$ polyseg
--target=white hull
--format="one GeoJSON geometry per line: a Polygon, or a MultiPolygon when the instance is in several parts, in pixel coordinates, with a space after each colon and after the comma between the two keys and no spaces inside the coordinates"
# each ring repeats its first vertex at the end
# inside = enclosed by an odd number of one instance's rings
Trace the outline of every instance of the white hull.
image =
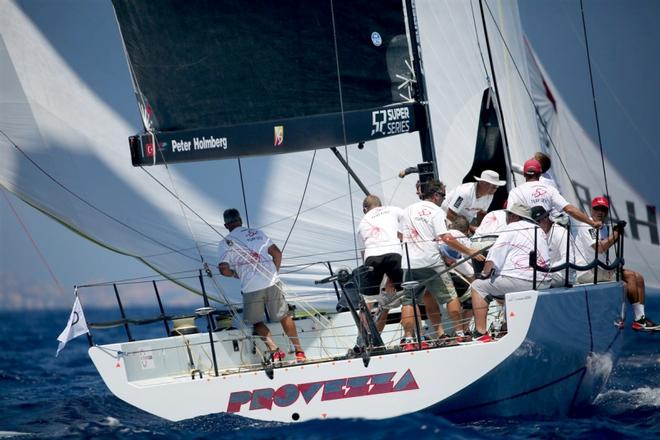
{"type": "MultiPolygon", "coordinates": [[[[308,347],[309,362],[301,365],[286,363],[274,369],[274,379],[269,379],[263,370],[245,368],[240,372],[235,367],[241,356],[257,363],[258,357],[246,341],[239,342],[239,351],[234,351],[233,339],[241,335],[235,331],[216,332],[216,350],[220,373],[218,377],[213,376],[207,333],[189,336],[196,366],[204,371],[203,379],[192,379],[188,371],[188,359],[180,337],[116,344],[90,348],[89,354],[108,387],[119,398],[150,413],[174,421],[210,414],[228,412],[255,419],[288,422],[324,418],[386,418],[426,409],[442,413],[442,403],[451,397],[455,397],[475,383],[486,380],[504,360],[520,359],[528,369],[549,368],[546,372],[559,369],[556,374],[561,375],[561,363],[570,371],[574,363],[571,358],[576,357],[583,369],[578,386],[589,388],[566,399],[559,399],[553,404],[565,406],[549,413],[565,414],[572,404],[591,399],[603,383],[613,364],[592,379],[587,367],[593,356],[585,356],[576,348],[566,344],[567,353],[555,352],[556,366],[544,356],[525,356],[535,350],[522,344],[539,344],[528,339],[532,317],[536,320],[544,319],[537,309],[537,301],[540,296],[553,300],[578,302],[585,296],[582,292],[589,289],[604,298],[615,297],[614,301],[604,300],[608,304],[594,305],[600,299],[592,295],[593,308],[615,313],[611,305],[621,304],[615,293],[620,291],[620,285],[610,283],[608,287],[595,286],[585,289],[571,289],[560,295],[532,291],[508,294],[506,305],[509,334],[493,343],[469,343],[464,345],[409,352],[398,352],[373,356],[366,368],[361,359],[329,359],[327,355],[340,356],[346,349],[329,350],[318,362],[308,347]],[[114,355],[118,350],[126,354],[117,359],[114,355]],[[200,351],[202,346],[209,356],[200,351]]],[[[594,329],[594,335],[612,335],[611,315],[600,321],[609,323],[610,328],[594,329]]],[[[517,408],[513,413],[532,413],[534,408],[517,408]]],[[[351,341],[350,328],[344,326],[346,338],[351,341]]],[[[549,402],[539,402],[539,408],[544,408],[549,402]]],[[[578,307],[573,311],[579,315],[584,311],[578,307]]],[[[471,400],[464,403],[468,406],[477,402],[471,400]]]]}

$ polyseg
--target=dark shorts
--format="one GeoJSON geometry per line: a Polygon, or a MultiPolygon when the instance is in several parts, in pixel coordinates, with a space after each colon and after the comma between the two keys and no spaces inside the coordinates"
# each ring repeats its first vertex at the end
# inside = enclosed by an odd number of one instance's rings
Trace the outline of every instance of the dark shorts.
{"type": "Polygon", "coordinates": [[[368,257],[365,261],[363,267],[372,266],[374,271],[360,270],[358,271],[360,279],[359,285],[361,294],[370,296],[379,294],[382,281],[385,274],[391,280],[396,290],[400,290],[401,283],[403,279],[403,272],[401,266],[401,255],[396,253],[391,253],[382,255],[368,257]]]}

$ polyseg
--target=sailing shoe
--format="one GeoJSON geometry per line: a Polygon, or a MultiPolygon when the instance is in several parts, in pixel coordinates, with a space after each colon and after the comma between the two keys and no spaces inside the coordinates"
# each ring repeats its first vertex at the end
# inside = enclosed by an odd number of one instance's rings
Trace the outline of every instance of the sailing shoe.
{"type": "Polygon", "coordinates": [[[278,348],[275,351],[271,352],[271,361],[274,363],[281,363],[284,359],[286,357],[286,353],[278,348]]]}
{"type": "Polygon", "coordinates": [[[620,329],[624,329],[625,325],[625,320],[621,318],[617,318],[613,323],[616,328],[620,329]]]}
{"type": "Polygon", "coordinates": [[[436,346],[441,347],[455,346],[458,345],[457,338],[453,337],[451,337],[445,333],[439,336],[436,343],[436,346]]]}
{"type": "Polygon", "coordinates": [[[647,332],[660,331],[660,326],[649,319],[645,316],[643,316],[638,320],[632,322],[631,328],[636,331],[643,331],[647,332]]]}
{"type": "Polygon", "coordinates": [[[455,342],[459,344],[468,342],[472,341],[472,336],[468,334],[463,334],[465,333],[461,331],[457,331],[455,334],[455,342]]]}
{"type": "Polygon", "coordinates": [[[482,334],[481,334],[475,330],[473,334],[473,340],[476,341],[485,343],[490,342],[494,340],[488,333],[482,334]]]}
{"type": "MultiPolygon", "coordinates": [[[[402,351],[412,351],[418,349],[419,345],[418,344],[414,339],[410,337],[406,337],[401,340],[400,344],[402,351]]],[[[429,342],[423,341],[421,343],[421,349],[426,349],[430,348],[429,342]]]]}
{"type": "Polygon", "coordinates": [[[295,354],[296,362],[301,363],[306,361],[307,359],[305,355],[304,351],[296,351],[295,354]]]}

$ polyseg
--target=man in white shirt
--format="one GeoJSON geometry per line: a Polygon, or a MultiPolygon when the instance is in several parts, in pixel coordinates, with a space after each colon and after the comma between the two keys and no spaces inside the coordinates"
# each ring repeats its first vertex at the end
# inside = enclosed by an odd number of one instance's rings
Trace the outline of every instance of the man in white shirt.
{"type": "MultiPolygon", "coordinates": [[[[580,265],[586,265],[592,261],[597,247],[598,251],[598,257],[600,261],[607,262],[606,252],[619,238],[619,227],[626,226],[623,222],[621,226],[615,224],[614,231],[610,234],[606,225],[598,230],[583,227],[579,229],[576,241],[577,248],[576,262],[580,265]]],[[[660,331],[660,325],[656,324],[645,316],[645,282],[643,276],[639,273],[629,269],[623,269],[623,279],[626,285],[626,295],[633,308],[634,320],[631,328],[636,331],[660,331]]],[[[593,218],[604,223],[609,213],[609,200],[605,197],[600,196],[593,199],[591,213],[593,218]]],[[[597,271],[599,281],[611,281],[615,279],[615,271],[607,271],[599,267],[597,271]]],[[[578,283],[591,283],[594,279],[594,269],[578,273],[578,283]]],[[[616,324],[623,329],[624,322],[621,318],[616,324]]]]}
{"type": "MultiPolygon", "coordinates": [[[[445,185],[434,179],[423,186],[423,200],[405,208],[404,241],[407,246],[410,270],[404,270],[404,279],[419,282],[419,286],[411,292],[407,292],[402,309],[402,325],[404,329],[404,350],[415,349],[415,344],[411,341],[414,325],[414,311],[412,307],[412,294],[418,302],[426,288],[439,304],[446,304],[448,312],[456,330],[461,330],[460,321],[460,306],[455,289],[448,274],[438,247],[439,242],[444,242],[454,249],[466,255],[475,255],[476,251],[461,244],[448,233],[445,222],[446,216],[440,206],[445,196],[445,185]]],[[[438,336],[444,335],[439,310],[430,310],[427,302],[427,312],[438,336]]],[[[483,255],[477,255],[473,258],[483,261],[483,255]]]]}
{"type": "Polygon", "coordinates": [[[239,212],[232,208],[223,212],[225,226],[230,232],[219,244],[219,271],[224,276],[240,279],[243,298],[243,318],[249,323],[254,325],[255,332],[262,338],[270,353],[270,360],[280,363],[287,355],[274,344],[270,330],[264,323],[264,307],[271,321],[280,321],[284,331],[295,348],[295,357],[298,362],[305,361],[305,355],[301,347],[296,328],[283,293],[283,288],[278,275],[282,258],[282,254],[278,247],[260,230],[243,227],[239,212]]]}
{"type": "MultiPolygon", "coordinates": [[[[550,261],[551,267],[559,266],[567,262],[567,246],[568,248],[568,263],[576,264],[576,256],[575,237],[569,233],[567,228],[569,223],[568,215],[562,214],[554,219],[548,235],[548,243],[550,255],[550,261]]],[[[564,287],[566,284],[566,269],[552,273],[552,287],[564,287]]],[[[575,269],[570,268],[568,272],[568,281],[569,285],[575,284],[576,278],[576,273],[575,269]]]]}
{"type": "Polygon", "coordinates": [[[480,177],[473,176],[477,182],[471,182],[465,183],[457,187],[448,194],[447,198],[442,204],[442,209],[446,212],[448,220],[453,221],[457,215],[461,215],[467,218],[468,222],[475,224],[474,229],[478,226],[491,204],[493,197],[499,186],[506,184],[506,182],[499,180],[499,176],[497,172],[490,170],[486,170],[482,172],[480,177]]]}
{"type": "MultiPolygon", "coordinates": [[[[492,299],[503,300],[506,293],[529,290],[533,288],[533,276],[534,270],[529,264],[529,254],[534,249],[535,243],[534,236],[537,226],[531,218],[531,208],[517,203],[508,205],[507,212],[507,226],[502,229],[495,243],[488,253],[481,276],[471,284],[471,291],[473,310],[475,318],[475,337],[482,342],[488,342],[492,340],[487,333],[486,323],[489,304],[492,299]]],[[[539,228],[536,243],[537,265],[541,267],[548,267],[549,255],[546,234],[539,228]]],[[[545,288],[550,286],[550,277],[547,273],[538,271],[537,276],[537,288],[545,288]]]]}
{"type": "Polygon", "coordinates": [[[401,225],[404,215],[403,210],[394,206],[382,206],[380,199],[374,195],[368,195],[363,202],[363,209],[364,215],[358,227],[358,241],[363,254],[364,266],[371,266],[373,271],[364,273],[366,282],[360,286],[361,293],[365,295],[379,295],[381,284],[385,275],[391,280],[395,289],[399,290],[403,275],[401,268],[401,225]]]}
{"type": "Polygon", "coordinates": [[[499,230],[506,225],[506,209],[501,209],[492,211],[486,214],[478,228],[474,232],[472,238],[474,239],[489,236],[497,236],[499,230]]]}
{"type": "Polygon", "coordinates": [[[530,207],[535,206],[541,206],[552,215],[557,214],[563,211],[577,220],[590,225],[595,228],[600,228],[603,223],[593,220],[573,205],[568,203],[560,194],[555,187],[538,182],[542,172],[541,164],[535,159],[530,159],[525,162],[523,169],[526,182],[513,189],[509,194],[508,201],[508,206],[515,204],[519,204],[530,207]]]}
{"type": "MultiPolygon", "coordinates": [[[[387,293],[392,294],[396,291],[400,290],[403,277],[401,266],[401,224],[403,220],[403,210],[394,206],[382,206],[381,200],[376,195],[368,195],[363,202],[363,209],[364,215],[358,227],[358,237],[359,245],[362,250],[364,266],[374,268],[370,271],[358,270],[359,278],[358,283],[360,293],[367,296],[378,295],[381,291],[381,285],[386,275],[387,281],[385,287],[387,293]]],[[[386,324],[387,308],[383,310],[376,325],[380,332],[386,324]]]]}

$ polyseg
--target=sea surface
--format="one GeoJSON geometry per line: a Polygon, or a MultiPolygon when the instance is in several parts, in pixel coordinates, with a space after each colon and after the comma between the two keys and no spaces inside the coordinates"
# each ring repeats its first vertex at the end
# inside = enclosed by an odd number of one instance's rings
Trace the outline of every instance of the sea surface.
{"type": "MultiPolygon", "coordinates": [[[[225,439],[230,438],[253,439],[381,439],[432,438],[465,439],[504,437],[513,439],[526,438],[613,438],[660,439],[660,333],[650,334],[635,333],[627,326],[624,332],[624,347],[622,355],[606,387],[591,406],[579,415],[557,419],[534,418],[490,419],[461,424],[453,423],[438,416],[419,413],[382,421],[348,420],[311,421],[297,424],[257,422],[236,416],[212,415],[176,423],[165,421],[128,405],[112,395],[104,385],[87,355],[87,339],[83,336],[70,342],[56,359],[57,337],[65,325],[71,309],[54,311],[0,312],[0,438],[37,439],[125,438],[134,439],[225,439]]],[[[660,293],[647,298],[647,314],[660,320],[660,293]]],[[[117,311],[85,310],[88,321],[114,319],[117,311]]],[[[107,339],[98,341],[126,340],[122,330],[116,329],[104,332],[107,339]]],[[[139,336],[160,335],[164,329],[156,324],[139,336]]],[[[172,400],[172,405],[186,404],[172,400]]]]}

